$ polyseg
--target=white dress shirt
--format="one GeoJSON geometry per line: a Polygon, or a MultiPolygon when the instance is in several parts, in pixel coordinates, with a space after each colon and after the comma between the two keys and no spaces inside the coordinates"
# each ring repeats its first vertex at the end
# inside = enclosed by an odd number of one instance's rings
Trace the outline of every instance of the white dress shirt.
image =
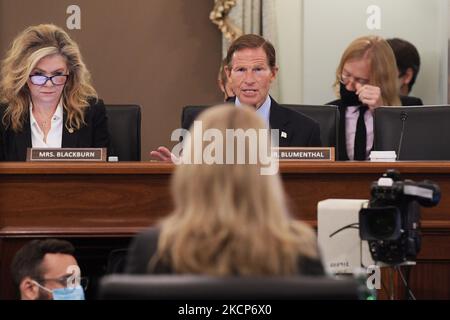
{"type": "MultiPolygon", "coordinates": [[[[256,108],[256,113],[261,117],[266,124],[267,128],[271,127],[270,126],[270,117],[271,99],[269,95],[266,98],[266,99],[262,105],[257,109],[256,108]]],[[[238,98],[239,97],[236,97],[235,102],[236,107],[241,105],[241,103],[238,98]]]]}
{"type": "Polygon", "coordinates": [[[34,116],[32,110],[32,104],[30,104],[30,120],[31,132],[32,148],[62,148],[63,120],[63,109],[61,101],[57,107],[51,119],[50,129],[48,133],[46,141],[44,141],[44,134],[39,126],[37,121],[34,116]]]}

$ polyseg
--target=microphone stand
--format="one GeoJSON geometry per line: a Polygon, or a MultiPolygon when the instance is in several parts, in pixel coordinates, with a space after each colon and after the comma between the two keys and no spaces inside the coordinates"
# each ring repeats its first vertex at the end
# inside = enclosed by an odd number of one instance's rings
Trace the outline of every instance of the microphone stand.
{"type": "Polygon", "coordinates": [[[402,127],[400,135],[399,144],[397,152],[397,159],[395,160],[399,160],[400,158],[400,156],[402,144],[404,133],[405,124],[408,116],[406,111],[402,111],[400,115],[400,118],[402,122],[402,127]]]}

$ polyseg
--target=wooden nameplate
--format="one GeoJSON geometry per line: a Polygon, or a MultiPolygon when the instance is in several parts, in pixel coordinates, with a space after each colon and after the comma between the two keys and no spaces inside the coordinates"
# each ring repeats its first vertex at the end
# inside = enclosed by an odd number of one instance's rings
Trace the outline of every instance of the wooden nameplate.
{"type": "Polygon", "coordinates": [[[273,157],[278,159],[280,161],[313,161],[330,162],[335,161],[335,147],[281,147],[279,148],[273,148],[273,157]]]}
{"type": "Polygon", "coordinates": [[[105,162],[107,158],[107,148],[27,148],[27,157],[26,161],[55,162],[69,161],[84,162],[105,162]]]}

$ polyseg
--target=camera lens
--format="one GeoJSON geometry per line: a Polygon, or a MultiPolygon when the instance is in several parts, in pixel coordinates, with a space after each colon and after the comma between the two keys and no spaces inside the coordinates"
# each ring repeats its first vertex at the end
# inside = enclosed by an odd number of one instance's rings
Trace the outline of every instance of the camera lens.
{"type": "Polygon", "coordinates": [[[371,235],[381,240],[392,236],[396,229],[396,220],[395,213],[390,210],[385,212],[375,212],[368,217],[367,223],[368,229],[371,235]]]}

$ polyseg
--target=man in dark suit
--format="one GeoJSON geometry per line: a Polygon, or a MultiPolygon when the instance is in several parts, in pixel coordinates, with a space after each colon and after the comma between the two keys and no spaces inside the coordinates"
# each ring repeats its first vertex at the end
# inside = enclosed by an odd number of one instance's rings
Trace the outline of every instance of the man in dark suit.
{"type": "MultiPolygon", "coordinates": [[[[298,112],[286,108],[278,104],[272,97],[268,96],[268,101],[270,101],[270,113],[268,119],[268,123],[271,129],[279,129],[279,146],[282,147],[298,146],[313,147],[321,146],[320,135],[320,130],[317,123],[308,117],[298,112]]],[[[205,107],[200,107],[196,109],[191,109],[189,113],[184,118],[182,124],[182,128],[188,130],[200,112],[206,109],[205,107]]],[[[226,100],[231,104],[238,105],[239,101],[236,97],[226,100]]]]}
{"type": "MultiPolygon", "coordinates": [[[[248,34],[240,37],[233,42],[227,51],[225,70],[232,90],[236,96],[231,102],[238,107],[242,104],[253,106],[258,113],[266,123],[268,128],[279,130],[279,147],[321,147],[319,124],[307,116],[279,105],[269,94],[271,84],[275,80],[278,70],[275,50],[272,44],[260,36],[252,34],[248,34]]],[[[172,161],[172,155],[166,147],[160,147],[155,151],[151,151],[151,156],[164,161],[172,161]]],[[[186,128],[192,124],[187,122],[186,128]]]]}

